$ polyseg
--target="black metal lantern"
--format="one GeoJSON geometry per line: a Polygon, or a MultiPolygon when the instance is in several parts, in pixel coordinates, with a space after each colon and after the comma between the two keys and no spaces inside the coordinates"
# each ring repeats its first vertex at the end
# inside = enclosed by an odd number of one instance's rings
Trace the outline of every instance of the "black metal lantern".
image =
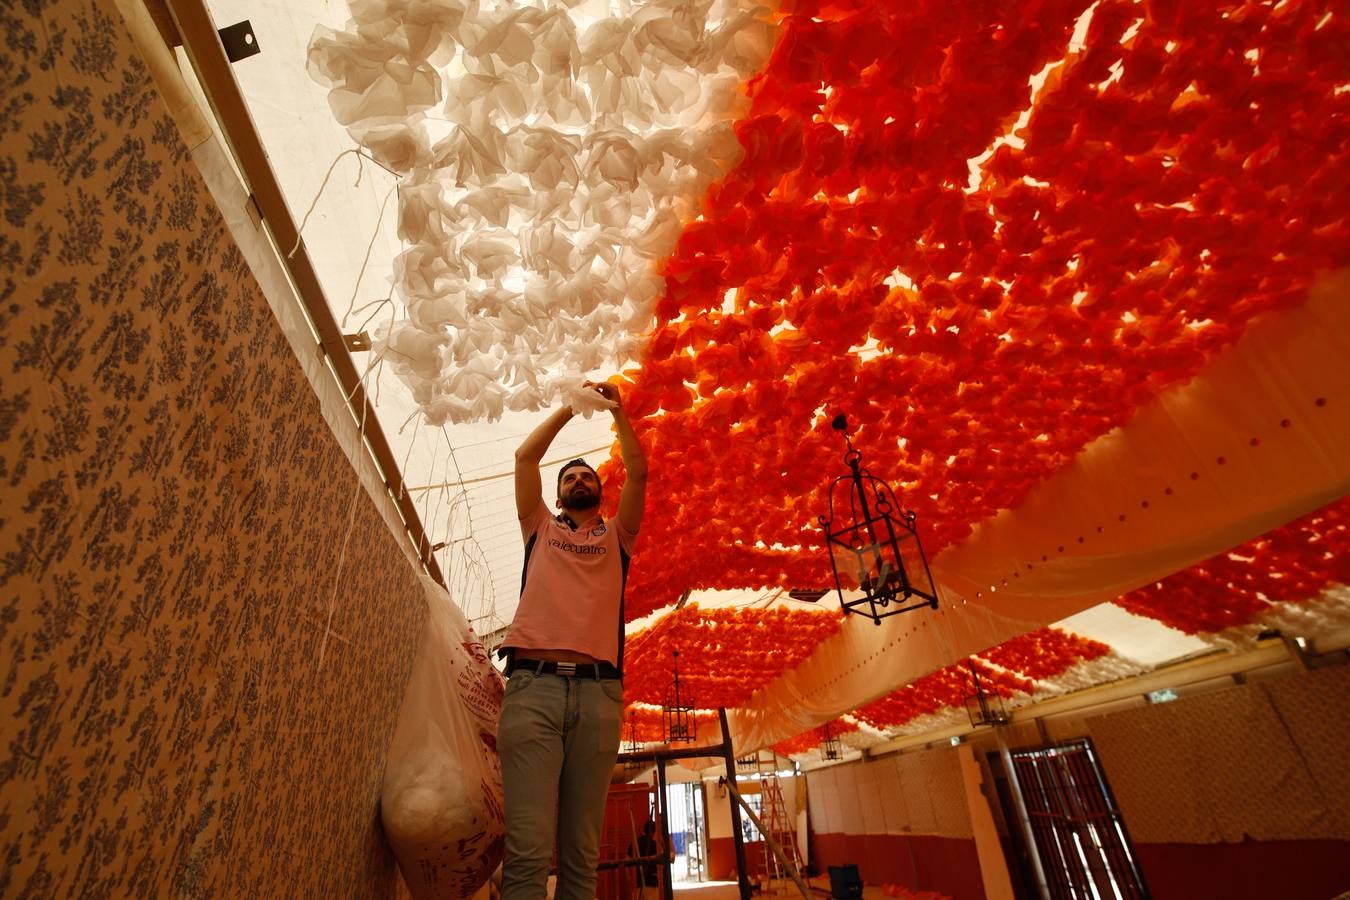
{"type": "MultiPolygon", "coordinates": [[[[635,713],[630,713],[629,722],[629,733],[628,740],[623,748],[625,753],[636,753],[643,749],[638,739],[636,717],[635,713]]],[[[644,768],[644,762],[630,759],[625,761],[624,767],[626,772],[634,772],[644,768]]]]}
{"type": "Polygon", "coordinates": [[[972,726],[990,725],[999,726],[1007,724],[1009,719],[1001,697],[996,694],[991,695],[985,692],[980,682],[977,668],[973,659],[969,659],[968,662],[975,694],[965,697],[965,703],[972,726]]]}
{"type": "Polygon", "coordinates": [[[844,614],[859,612],[879,625],[883,617],[924,607],[938,608],[937,592],[915,527],[915,513],[901,510],[890,487],[860,466],[861,453],[852,446],[846,417],[840,413],[832,422],[832,428],[843,433],[848,447],[844,460],[852,472],[835,478],[829,489],[829,516],[819,516],[819,522],[825,530],[836,587],[844,614]],[[848,601],[844,594],[860,590],[863,596],[848,601]]]}
{"type": "Polygon", "coordinates": [[[821,744],[821,754],[825,760],[838,760],[842,758],[842,748],[839,738],[833,734],[830,726],[828,723],[823,726],[823,736],[821,744]]]}
{"type": "Polygon", "coordinates": [[[665,704],[663,708],[667,743],[690,742],[695,741],[696,731],[696,721],[692,699],[681,695],[678,670],[678,651],[671,651],[674,658],[673,669],[674,673],[672,686],[667,692],[665,704]]]}

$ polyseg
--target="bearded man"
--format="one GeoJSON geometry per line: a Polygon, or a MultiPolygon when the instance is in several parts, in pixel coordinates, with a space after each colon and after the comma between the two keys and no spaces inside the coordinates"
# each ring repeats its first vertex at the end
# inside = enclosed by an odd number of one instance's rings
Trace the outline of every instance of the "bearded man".
{"type": "Polygon", "coordinates": [[[515,496],[526,551],[520,602],[502,649],[507,658],[507,683],[497,738],[503,773],[506,837],[501,900],[541,900],[546,896],[547,874],[556,836],[558,852],[557,900],[594,900],[601,828],[608,787],[619,747],[622,718],[623,591],[643,512],[647,474],[646,458],[623,408],[619,390],[609,383],[586,383],[611,403],[625,474],[615,520],[607,523],[599,513],[603,487],[596,471],[581,458],[564,464],[558,474],[556,516],[544,504],[539,466],[550,444],[575,412],[567,405],[554,412],[529,435],[515,453],[515,496]]]}

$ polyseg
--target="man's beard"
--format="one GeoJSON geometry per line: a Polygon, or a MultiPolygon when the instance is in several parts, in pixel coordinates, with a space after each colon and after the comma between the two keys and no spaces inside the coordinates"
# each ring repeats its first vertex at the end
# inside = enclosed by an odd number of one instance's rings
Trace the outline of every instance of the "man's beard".
{"type": "Polygon", "coordinates": [[[600,494],[588,492],[579,494],[568,494],[561,499],[562,508],[569,511],[578,512],[592,509],[600,504],[600,494]]]}

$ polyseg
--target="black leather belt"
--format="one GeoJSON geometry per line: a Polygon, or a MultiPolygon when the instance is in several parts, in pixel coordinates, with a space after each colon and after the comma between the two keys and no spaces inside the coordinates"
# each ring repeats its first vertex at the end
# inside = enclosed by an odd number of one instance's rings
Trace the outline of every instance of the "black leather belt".
{"type": "Polygon", "coordinates": [[[588,663],[581,663],[541,660],[526,658],[513,658],[507,667],[507,676],[518,670],[527,670],[539,674],[550,674],[562,677],[573,677],[599,679],[617,679],[622,677],[621,671],[608,662],[588,663]]]}

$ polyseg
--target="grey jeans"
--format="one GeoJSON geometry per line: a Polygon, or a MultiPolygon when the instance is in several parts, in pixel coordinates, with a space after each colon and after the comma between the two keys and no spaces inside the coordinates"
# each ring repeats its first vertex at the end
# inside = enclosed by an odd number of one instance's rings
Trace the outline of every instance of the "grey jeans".
{"type": "Polygon", "coordinates": [[[502,900],[543,900],[556,827],[558,850],[558,882],[554,900],[593,900],[605,802],[619,746],[622,721],[622,685],[620,680],[541,675],[518,669],[509,678],[502,707],[497,739],[502,769],[506,823],[505,859],[503,867],[502,900]]]}

